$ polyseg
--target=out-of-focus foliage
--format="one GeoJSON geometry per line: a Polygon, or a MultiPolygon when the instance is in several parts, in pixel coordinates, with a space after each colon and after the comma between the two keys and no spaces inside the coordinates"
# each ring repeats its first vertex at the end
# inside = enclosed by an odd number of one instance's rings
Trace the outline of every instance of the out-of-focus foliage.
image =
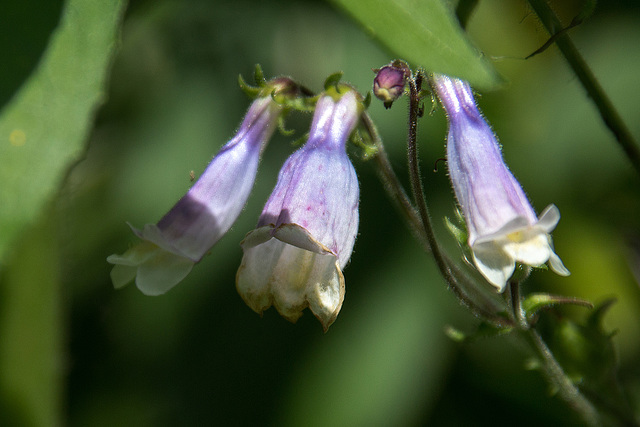
{"type": "MultiPolygon", "coordinates": [[[[62,354],[65,327],[61,315],[60,256],[55,223],[46,218],[25,234],[24,230],[41,216],[43,207],[58,193],[69,168],[85,150],[87,138],[97,107],[103,100],[108,66],[112,60],[123,10],[123,1],[90,2],[69,0],[65,5],[58,28],[54,31],[37,67],[7,105],[0,112],[0,271],[2,278],[0,311],[0,425],[56,425],[62,422],[63,383],[62,354]],[[25,239],[16,245],[16,238],[22,231],[25,239]]],[[[22,38],[12,34],[0,38],[4,41],[13,40],[16,45],[24,44],[25,52],[16,55],[14,49],[4,50],[3,70],[12,70],[14,74],[3,80],[1,103],[29,67],[39,41],[49,35],[32,26],[14,3],[8,2],[6,8],[16,13],[3,14],[4,20],[23,18],[23,28],[31,28],[35,35],[22,38]]],[[[56,10],[56,1],[42,7],[43,14],[35,19],[36,23],[44,24],[52,21],[46,14],[56,10]]],[[[3,27],[10,30],[15,24],[3,22],[3,27]]]]}
{"type": "Polygon", "coordinates": [[[500,83],[501,79],[492,66],[472,44],[458,23],[449,5],[439,0],[427,0],[419,2],[411,0],[332,0],[343,8],[359,22],[365,30],[387,47],[396,55],[410,62],[415,66],[424,67],[429,71],[452,75],[466,80],[475,86],[487,89],[500,83]]]}
{"type": "Polygon", "coordinates": [[[11,101],[3,110],[0,119],[0,158],[2,162],[0,173],[0,261],[17,234],[36,218],[42,207],[59,188],[71,162],[76,161],[84,150],[85,142],[96,108],[103,100],[105,80],[116,42],[116,35],[122,10],[122,1],[112,0],[103,2],[67,1],[59,27],[54,33],[38,67],[11,101]]]}
{"type": "MultiPolygon", "coordinates": [[[[361,228],[352,259],[345,271],[347,294],[339,317],[327,335],[308,312],[293,326],[269,309],[262,319],[244,305],[233,284],[242,253],[238,243],[253,228],[293,142],[308,130],[310,115],[294,114],[285,123],[297,132],[291,137],[276,136],[265,152],[253,194],[238,222],[183,283],[161,298],[144,297],[134,287],[113,291],[105,257],[123,251],[135,240],[124,221],[137,226],[157,221],[191,185],[190,172],[198,176],[212,156],[234,133],[249,102],[236,85],[238,73],[248,78],[258,62],[269,76],[288,74],[318,92],[327,76],[338,70],[363,93],[370,89],[374,69],[395,59],[341,12],[321,1],[133,0],[125,16],[122,39],[108,85],[101,88],[108,101],[96,118],[85,159],[72,168],[54,202],[44,207],[48,219],[20,237],[0,273],[0,329],[14,312],[36,323],[25,322],[11,334],[0,333],[0,349],[16,349],[11,364],[21,372],[57,369],[65,375],[49,395],[34,393],[25,401],[15,386],[1,389],[0,424],[25,423],[23,413],[57,406],[50,418],[32,425],[55,425],[57,413],[67,425],[278,425],[321,424],[327,419],[334,425],[500,425],[518,419],[521,425],[575,425],[576,419],[562,403],[550,396],[540,373],[523,370],[524,353],[503,336],[457,346],[444,335],[445,324],[470,332],[476,323],[449,295],[429,256],[422,252],[384,194],[370,162],[360,161],[358,148],[349,150],[361,182],[361,228]],[[50,349],[36,357],[39,350],[18,350],[28,338],[50,349]],[[24,287],[23,302],[8,298],[24,287]],[[49,312],[49,323],[37,318],[37,310],[49,312]]],[[[553,47],[529,60],[522,60],[546,41],[546,35],[521,3],[483,0],[468,24],[470,38],[510,83],[504,90],[481,94],[480,105],[499,137],[507,162],[538,209],[555,202],[563,216],[554,234],[555,249],[573,274],[568,279],[536,271],[522,290],[580,297],[598,303],[613,295],[619,298],[604,318],[604,331],[619,331],[613,338],[620,359],[623,384],[640,403],[640,293],[627,259],[636,259],[625,242],[640,235],[640,182],[579,85],[553,47]]],[[[589,20],[570,33],[637,138],[640,134],[640,100],[636,90],[640,12],[634,2],[601,3],[589,20]]],[[[429,104],[419,124],[420,151],[427,194],[436,218],[454,217],[454,202],[442,161],[433,173],[434,164],[444,153],[445,119],[440,109],[429,115],[429,104]]],[[[406,177],[406,101],[401,97],[389,111],[376,101],[370,108],[398,173],[406,177]]],[[[460,250],[443,225],[437,232],[455,255],[460,250]]],[[[581,320],[587,308],[561,308],[567,318],[581,320]]],[[[575,13],[570,4],[555,4],[567,23],[575,13]]],[[[75,59],[89,41],[76,40],[78,48],[67,53],[75,59]]],[[[0,175],[11,166],[4,156],[0,158],[0,175]]],[[[51,133],[70,124],[53,122],[51,133]]],[[[0,374],[3,383],[10,379],[5,368],[0,374]]]]}

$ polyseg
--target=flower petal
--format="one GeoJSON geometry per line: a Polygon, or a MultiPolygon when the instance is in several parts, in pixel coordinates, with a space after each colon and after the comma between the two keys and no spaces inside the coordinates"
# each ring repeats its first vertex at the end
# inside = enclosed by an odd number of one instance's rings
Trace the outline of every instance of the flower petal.
{"type": "Polygon", "coordinates": [[[506,286],[506,283],[513,273],[515,269],[515,260],[510,256],[492,243],[487,243],[473,246],[472,251],[474,262],[479,271],[489,283],[496,287],[499,292],[503,292],[506,286]]]}
{"type": "Polygon", "coordinates": [[[157,296],[165,293],[185,278],[191,270],[194,264],[192,260],[160,249],[148,260],[139,266],[137,270],[136,285],[143,294],[151,296],[157,296]]]}
{"type": "Polygon", "coordinates": [[[480,236],[473,242],[472,241],[471,245],[484,243],[504,238],[506,235],[525,229],[529,227],[529,223],[525,217],[517,216],[508,222],[498,230],[492,233],[480,236]]]}
{"type": "Polygon", "coordinates": [[[568,276],[572,273],[565,267],[561,260],[555,252],[551,251],[549,259],[549,264],[552,270],[557,274],[561,276],[568,276]]]}
{"type": "Polygon", "coordinates": [[[115,265],[112,269],[110,275],[113,284],[115,289],[119,289],[125,286],[134,280],[137,270],[137,266],[115,265]]]}
{"type": "Polygon", "coordinates": [[[344,278],[337,264],[335,255],[312,252],[273,238],[267,242],[253,247],[243,245],[244,256],[236,278],[236,287],[246,304],[259,314],[273,305],[281,315],[290,321],[295,322],[302,315],[302,311],[308,306],[326,330],[333,323],[341,307],[344,296],[344,278]]]}
{"type": "Polygon", "coordinates": [[[554,204],[550,204],[552,205],[547,206],[541,214],[536,225],[540,227],[548,233],[554,230],[560,219],[560,213],[558,208],[554,204]]]}
{"type": "Polygon", "coordinates": [[[335,255],[334,253],[320,242],[315,239],[306,229],[297,224],[283,224],[272,232],[273,237],[274,237],[281,241],[308,251],[320,254],[331,254],[335,255]]]}
{"type": "Polygon", "coordinates": [[[524,241],[517,241],[507,240],[503,246],[503,250],[510,256],[517,261],[532,266],[538,266],[544,264],[549,258],[551,251],[548,240],[548,236],[545,234],[538,234],[536,235],[526,236],[524,241]]]}

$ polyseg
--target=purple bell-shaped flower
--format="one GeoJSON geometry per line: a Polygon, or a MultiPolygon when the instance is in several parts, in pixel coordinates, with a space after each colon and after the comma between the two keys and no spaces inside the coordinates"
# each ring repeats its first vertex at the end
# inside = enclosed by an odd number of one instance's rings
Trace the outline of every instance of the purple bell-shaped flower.
{"type": "MultiPolygon", "coordinates": [[[[108,256],[107,261],[115,265],[110,274],[115,288],[123,287],[134,279],[138,288],[146,295],[158,295],[166,292],[186,277],[193,267],[230,228],[241,212],[253,187],[261,154],[274,131],[284,107],[272,98],[272,92],[267,92],[252,103],[237,133],[218,153],[195,184],[157,224],[146,224],[141,231],[131,226],[133,232],[143,241],[123,254],[108,256]]],[[[269,90],[277,91],[286,88],[292,83],[286,79],[275,80],[269,90]]]]}
{"type": "Polygon", "coordinates": [[[324,95],[318,100],[308,140],[305,145],[290,156],[281,169],[277,183],[261,215],[256,229],[248,234],[241,244],[244,254],[236,279],[237,290],[247,304],[259,314],[273,305],[283,317],[294,322],[302,315],[303,308],[309,307],[326,331],[336,318],[341,308],[345,292],[345,285],[342,270],[350,258],[357,234],[358,222],[359,187],[355,171],[346,153],[346,143],[359,118],[361,105],[353,91],[349,90],[336,101],[330,95],[324,95]]]}
{"type": "Polygon", "coordinates": [[[433,75],[432,85],[447,114],[449,125],[447,141],[447,160],[450,178],[468,228],[468,243],[471,249],[474,263],[481,274],[502,293],[518,262],[537,267],[549,261],[550,269],[563,277],[570,274],[554,251],[550,234],[560,219],[559,209],[554,205],[549,205],[538,218],[520,185],[504,163],[496,137],[476,106],[472,90],[467,82],[442,75],[433,75]]]}

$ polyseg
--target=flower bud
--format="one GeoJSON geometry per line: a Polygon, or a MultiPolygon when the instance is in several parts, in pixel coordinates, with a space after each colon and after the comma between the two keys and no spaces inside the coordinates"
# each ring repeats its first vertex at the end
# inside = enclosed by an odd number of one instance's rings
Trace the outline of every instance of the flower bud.
{"type": "Polygon", "coordinates": [[[390,108],[393,102],[399,98],[404,92],[404,88],[406,83],[406,79],[412,74],[406,62],[400,60],[396,60],[380,69],[373,69],[376,74],[373,85],[373,94],[384,103],[385,108],[390,108]]]}

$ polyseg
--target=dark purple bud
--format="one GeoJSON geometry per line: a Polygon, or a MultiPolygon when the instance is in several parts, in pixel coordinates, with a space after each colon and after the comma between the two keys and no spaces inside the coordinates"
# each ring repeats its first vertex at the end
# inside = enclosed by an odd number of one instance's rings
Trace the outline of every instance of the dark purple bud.
{"type": "Polygon", "coordinates": [[[406,80],[411,74],[409,67],[404,61],[396,60],[380,69],[372,70],[377,73],[374,79],[373,90],[375,96],[379,99],[383,101],[385,108],[390,108],[393,102],[399,98],[404,92],[406,80]]]}

